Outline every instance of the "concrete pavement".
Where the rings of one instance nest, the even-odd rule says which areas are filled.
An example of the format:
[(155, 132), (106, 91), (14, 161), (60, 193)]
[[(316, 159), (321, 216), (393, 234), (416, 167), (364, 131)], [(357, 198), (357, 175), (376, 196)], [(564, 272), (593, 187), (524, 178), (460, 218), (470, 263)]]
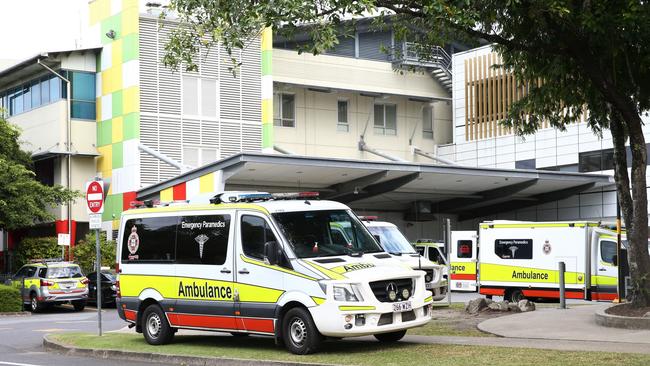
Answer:
[(489, 319), (479, 324), (478, 328), (483, 331), (503, 337), (556, 340), (610, 342), (644, 344), (646, 348), (650, 348), (650, 330), (632, 330), (603, 327), (596, 324), (594, 315), (597, 310), (607, 308), (612, 304), (602, 304), (578, 306), (563, 310), (558, 308), (542, 308), (532, 312), (522, 313)]

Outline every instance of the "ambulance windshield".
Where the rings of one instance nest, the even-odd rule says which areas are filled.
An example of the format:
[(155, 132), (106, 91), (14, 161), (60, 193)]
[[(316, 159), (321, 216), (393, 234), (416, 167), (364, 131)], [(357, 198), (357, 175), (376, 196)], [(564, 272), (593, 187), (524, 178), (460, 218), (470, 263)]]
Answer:
[(392, 254), (416, 254), (416, 250), (396, 227), (390, 226), (368, 226), (368, 230), (375, 236), (379, 238), (381, 246), (388, 252)]
[(308, 211), (277, 213), (273, 215), (284, 235), (290, 243), (296, 256), (300, 258), (305, 258), (344, 255), (360, 255), (364, 253), (382, 252), (382, 250), (361, 223), (346, 210), (325, 210), (323, 211)]

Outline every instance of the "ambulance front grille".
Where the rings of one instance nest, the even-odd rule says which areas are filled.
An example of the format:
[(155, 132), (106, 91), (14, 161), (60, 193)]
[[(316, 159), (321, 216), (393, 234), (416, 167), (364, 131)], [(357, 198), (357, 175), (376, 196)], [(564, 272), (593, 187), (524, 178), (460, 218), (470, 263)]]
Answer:
[[(378, 301), (383, 302), (390, 302), (407, 300), (402, 297), (402, 292), (404, 288), (408, 289), (409, 294), (413, 295), (413, 280), (409, 278), (402, 278), (400, 279), (395, 279), (379, 281), (370, 282), (370, 287)], [(396, 286), (397, 290), (397, 298), (393, 301), (389, 300), (387, 288), (390, 283), (392, 283)]]

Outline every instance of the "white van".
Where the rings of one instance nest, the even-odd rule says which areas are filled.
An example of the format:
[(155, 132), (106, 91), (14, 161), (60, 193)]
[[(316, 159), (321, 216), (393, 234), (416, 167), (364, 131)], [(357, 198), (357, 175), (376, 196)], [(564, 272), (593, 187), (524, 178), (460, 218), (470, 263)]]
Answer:
[[(517, 301), (523, 298), (559, 298), (558, 262), (565, 262), (566, 298), (575, 299), (610, 301), (617, 298), (618, 270), (619, 261), (624, 266), (626, 257), (625, 247), (620, 248), (621, 262), (617, 256), (617, 243), (616, 232), (600, 226), (598, 222), (575, 221), (571, 222), (546, 222), (492, 221), (479, 224), (479, 290), (480, 294), (502, 296), (511, 301)], [(628, 272), (623, 266), (623, 273)], [(623, 244), (626, 236), (622, 236)]]
[(359, 217), (370, 232), (374, 236), (385, 251), (394, 256), (398, 260), (416, 270), (422, 270), (426, 272), (425, 279), (426, 289), (433, 291), (433, 301), (442, 301), (446, 296), (448, 288), (447, 281), (444, 275), (444, 267), (429, 260), (420, 255), (401, 232), (396, 225), (383, 221), (377, 221), (377, 216), (363, 216)]
[[(431, 320), (432, 293), (425, 289), (424, 272), (406, 268), (381, 249), (372, 236), (347, 206), (336, 202), (314, 200), (312, 194), (278, 195), (259, 193), (226, 192), (214, 196), (209, 203), (187, 203), (128, 210), (122, 214), (118, 237), (117, 264), (118, 289), (117, 304), (119, 316), (141, 331), (149, 344), (163, 344), (171, 341), (176, 329), (183, 328), (229, 332), (235, 334), (259, 334), (272, 336), (294, 354), (314, 353), (325, 336), (334, 338), (373, 335), (380, 341), (393, 342), (402, 338), (407, 329), (424, 325)], [(352, 238), (345, 241), (330, 228), (332, 222), (349, 224)]]

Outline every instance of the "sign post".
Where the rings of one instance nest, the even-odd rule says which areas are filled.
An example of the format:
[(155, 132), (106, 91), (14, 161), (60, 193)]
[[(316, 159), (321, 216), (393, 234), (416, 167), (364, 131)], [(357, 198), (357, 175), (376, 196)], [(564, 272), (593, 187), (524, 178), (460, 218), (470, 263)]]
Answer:
[(89, 229), (95, 229), (96, 243), (96, 300), (97, 308), (98, 330), (98, 335), (102, 337), (101, 303), (102, 296), (101, 293), (101, 263), (100, 240), (101, 218), (104, 208), (104, 201), (105, 195), (104, 182), (98, 178), (94, 180), (86, 183), (86, 195), (87, 211), (89, 215)]

